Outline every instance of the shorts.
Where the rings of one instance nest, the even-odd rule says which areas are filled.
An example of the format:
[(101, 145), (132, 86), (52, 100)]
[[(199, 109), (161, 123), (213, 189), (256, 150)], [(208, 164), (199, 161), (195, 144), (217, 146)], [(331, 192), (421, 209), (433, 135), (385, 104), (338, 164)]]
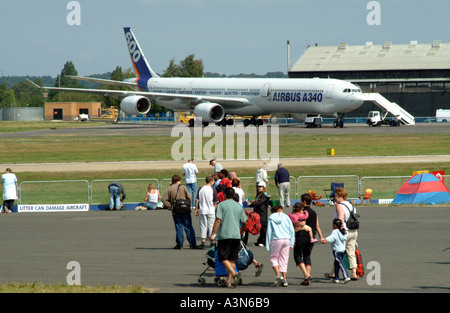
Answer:
[(225, 261), (223, 260), (233, 261), (238, 259), (238, 257), (241, 245), (240, 244), (240, 239), (224, 239), (218, 241), (218, 258), (220, 262)]
[(294, 260), (297, 266), (298, 265), (302, 263), (306, 265), (312, 265), (311, 262), (311, 253), (314, 245), (310, 243), (301, 243), (297, 242), (294, 246)]

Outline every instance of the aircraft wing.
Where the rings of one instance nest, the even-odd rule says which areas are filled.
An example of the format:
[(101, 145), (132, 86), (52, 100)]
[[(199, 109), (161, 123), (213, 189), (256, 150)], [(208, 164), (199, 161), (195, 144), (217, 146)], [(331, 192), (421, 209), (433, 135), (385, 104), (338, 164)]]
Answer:
[(72, 79), (85, 81), (111, 85), (125, 87), (136, 87), (137, 83), (136, 82), (131, 80), (129, 81), (121, 81), (111, 80), (96, 78), (87, 77), (73, 76), (68, 76), (70, 75), (66, 76)]
[(179, 100), (185, 101), (188, 103), (197, 103), (206, 101), (221, 104), (225, 109), (230, 108), (236, 108), (252, 104), (247, 98), (231, 97), (209, 96), (190, 94), (166, 93), (162, 93), (142, 91), (136, 91), (97, 89), (72, 88), (60, 87), (42, 87), (27, 79), (32, 84), (36, 87), (47, 90), (74, 92), (97, 94), (119, 98), (124, 98), (128, 96), (135, 95), (144, 96), (151, 100), (164, 100), (162, 101)]

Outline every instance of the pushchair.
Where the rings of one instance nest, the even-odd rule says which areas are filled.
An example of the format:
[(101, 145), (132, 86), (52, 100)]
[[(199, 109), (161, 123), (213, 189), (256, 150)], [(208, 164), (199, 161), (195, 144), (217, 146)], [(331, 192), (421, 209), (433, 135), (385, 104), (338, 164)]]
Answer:
[[(325, 194), (328, 199), (328, 204), (330, 205), (334, 205), (335, 201), (334, 200), (335, 193), (337, 188), (344, 188), (344, 183), (331, 183), (331, 189), (324, 189)], [(329, 195), (327, 195), (327, 191), (332, 193)]]
[[(227, 283), (228, 272), (222, 263), (218, 259), (218, 250), (216, 246), (213, 246), (207, 251), (206, 256), (206, 262), (202, 263), (208, 267), (199, 275), (197, 281), (197, 285), (202, 285), (206, 284), (206, 276), (210, 277), (214, 276), (214, 282), (220, 287), (225, 287)], [(239, 256), (236, 261), (236, 265), (235, 272), (238, 273), (243, 270), (244, 270), (252, 263), (253, 259), (253, 253), (241, 242), (241, 248), (239, 252)], [(242, 278), (239, 274), (239, 285), (243, 284), (242, 283)], [(209, 272), (212, 268), (214, 270), (214, 274)]]

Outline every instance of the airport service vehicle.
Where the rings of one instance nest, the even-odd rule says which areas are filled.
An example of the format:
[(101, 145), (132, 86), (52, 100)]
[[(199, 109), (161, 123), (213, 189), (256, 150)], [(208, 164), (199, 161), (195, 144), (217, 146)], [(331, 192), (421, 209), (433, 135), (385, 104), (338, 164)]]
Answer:
[(370, 111), (368, 115), (366, 123), (370, 126), (376, 127), (378, 126), (385, 125), (396, 126), (400, 126), (401, 122), (398, 118), (394, 118), (393, 120), (389, 119), (386, 119), (388, 112), (384, 112), (382, 113), (378, 111)]
[[(323, 123), (323, 119), (320, 117), (315, 116), (313, 117), (306, 117), (305, 122), (305, 126), (306, 124), (307, 128), (314, 128), (319, 127), (321, 128)], [(336, 125), (335, 127), (337, 127)]]
[(124, 30), (128, 51), (138, 78), (118, 81), (81, 77), (70, 77), (76, 79), (133, 88), (133, 91), (50, 87), (40, 87), (44, 89), (75, 92), (94, 93), (115, 97), (119, 99), (121, 109), (124, 113), (132, 115), (143, 115), (149, 113), (151, 106), (151, 101), (175, 111), (193, 111), (196, 118), (201, 118), (202, 124), (215, 123), (229, 125), (225, 115), (252, 116), (250, 123), (256, 125), (262, 124), (257, 120), (257, 116), (278, 113), (287, 114), (291, 117), (303, 122), (308, 114), (315, 115), (323, 115), (327, 114), (337, 116), (336, 125), (342, 126), (344, 114), (360, 107), (364, 101), (364, 97), (359, 87), (349, 82), (335, 79), (301, 79), (289, 78), (285, 79), (245, 78), (168, 78), (158, 76), (150, 66), (135, 36), (130, 27), (125, 27)]
[(436, 122), (450, 122), (450, 110), (443, 109), (440, 109), (436, 110)]

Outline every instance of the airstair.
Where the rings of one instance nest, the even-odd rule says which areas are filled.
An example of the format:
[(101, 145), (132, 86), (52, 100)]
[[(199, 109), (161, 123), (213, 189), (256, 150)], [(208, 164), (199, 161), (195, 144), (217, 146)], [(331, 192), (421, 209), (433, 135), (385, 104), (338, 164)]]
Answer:
[(391, 102), (384, 97), (378, 93), (363, 93), (365, 101), (370, 101), (372, 102), (381, 108), (386, 112), (391, 113), (394, 117), (398, 116), (403, 123), (407, 125), (415, 125), (415, 118), (409, 113), (394, 102)]

